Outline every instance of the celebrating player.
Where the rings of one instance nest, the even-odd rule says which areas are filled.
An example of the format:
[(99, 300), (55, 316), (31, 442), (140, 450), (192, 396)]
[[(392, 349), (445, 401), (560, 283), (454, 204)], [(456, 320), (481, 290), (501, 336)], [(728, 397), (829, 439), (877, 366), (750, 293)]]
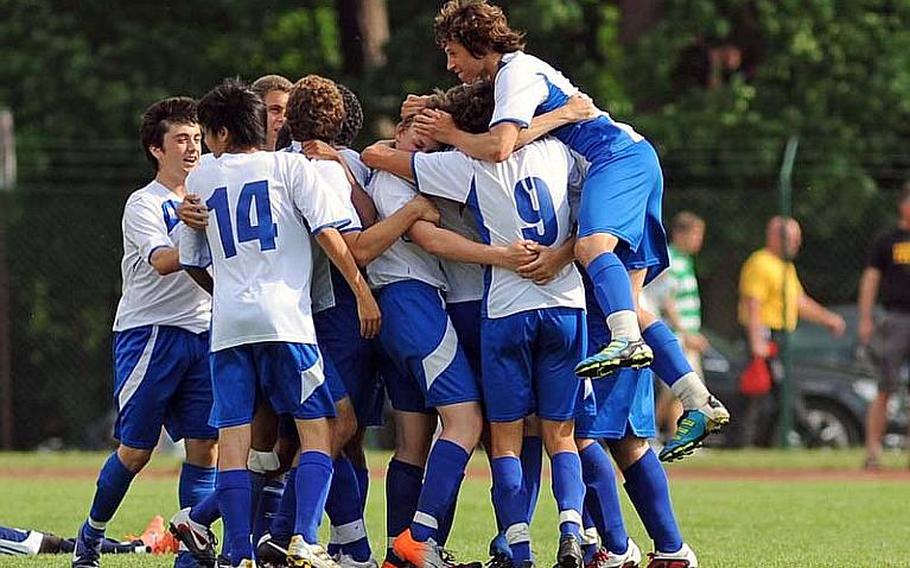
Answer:
[[(74, 568), (98, 567), (105, 528), (122, 502), (134, 476), (147, 464), (164, 425), (173, 440), (185, 439), (187, 457), (180, 475), (179, 498), (182, 507), (190, 507), (214, 489), (217, 431), (207, 424), (212, 405), (212, 390), (208, 362), (209, 329), (211, 300), (180, 268), (178, 247), (184, 228), (176, 216), (176, 208), (186, 194), (185, 179), (200, 159), (201, 137), (196, 115), (196, 103), (191, 99), (176, 96), (151, 105), (143, 116), (139, 136), (147, 158), (155, 169), (155, 179), (129, 197), (123, 213), (123, 291), (114, 323), (114, 397), (118, 414), (114, 433), (120, 444), (101, 469), (89, 515), (77, 537), (72, 564)], [(188, 554), (179, 555), (175, 565), (188, 567), (196, 564)]]

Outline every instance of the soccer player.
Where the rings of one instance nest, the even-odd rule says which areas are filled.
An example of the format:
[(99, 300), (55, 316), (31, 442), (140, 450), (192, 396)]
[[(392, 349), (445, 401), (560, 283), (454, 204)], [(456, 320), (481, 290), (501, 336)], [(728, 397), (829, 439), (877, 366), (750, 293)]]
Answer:
[[(430, 109), (417, 117), (418, 131), (478, 159), (503, 161), (521, 144), (551, 130), (555, 136), (590, 162), (582, 193), (575, 253), (594, 284), (593, 291), (611, 332), (611, 343), (577, 364), (578, 376), (600, 378), (622, 367), (645, 367), (654, 363), (654, 370), (681, 401), (685, 410), (682, 419), (692, 426), (678, 431), (662, 455), (670, 461), (693, 451), (707, 435), (722, 428), (729, 420), (729, 413), (709, 392), (689, 364), (678, 340), (666, 324), (636, 305), (640, 289), (668, 266), (667, 243), (661, 220), (663, 179), (655, 149), (629, 125), (616, 122), (603, 112), (591, 120), (569, 125), (554, 119), (552, 111), (562, 106), (579, 90), (555, 68), (523, 51), (524, 35), (510, 28), (502, 10), (484, 0), (450, 0), (442, 7), (435, 20), (436, 39), (447, 55), (447, 67), (466, 83), (481, 78), (494, 82), (496, 107), (487, 132), (475, 134), (458, 129), (447, 115)], [(402, 112), (415, 112), (425, 105), (424, 97), (408, 97)]]
[(259, 152), (265, 140), (264, 106), (260, 97), (237, 80), (226, 80), (200, 100), (199, 119), (214, 158), (205, 162), (188, 180), (188, 189), (199, 196), (215, 216), (205, 231), (214, 270), (214, 306), (212, 322), (211, 366), (215, 402), (211, 422), (218, 427), (221, 444), (218, 483), (219, 504), (234, 566), (253, 566), (250, 538), (250, 480), (246, 466), (250, 440), (250, 424), (257, 395), (267, 397), (276, 413), (294, 415), (302, 446), (295, 483), (297, 507), (294, 534), (290, 542), (287, 559), (289, 566), (338, 567), (318, 543), (318, 528), (332, 476), (332, 440), (330, 419), (335, 413), (314, 331), (310, 303), (311, 261), (311, 234), (340, 271), (356, 296), (361, 333), (368, 338), (379, 332), (380, 312), (338, 229), (348, 223), (347, 209), (305, 158), (289, 153)]
[[(492, 434), (494, 500), (516, 566), (531, 565), (529, 512), (522, 480), (521, 452), (525, 418), (535, 411), (541, 422), (542, 437), (552, 463), (553, 489), (559, 511), (560, 544), (556, 563), (565, 568), (581, 568), (581, 514), (584, 496), (581, 466), (573, 435), (576, 404), (582, 383), (575, 378), (574, 368), (586, 348), (583, 286), (578, 272), (571, 263), (543, 285), (501, 267), (487, 267), (481, 338), (484, 400)], [(576, 162), (565, 146), (553, 138), (527, 145), (501, 164), (473, 159), (461, 152), (413, 153), (375, 145), (363, 153), (367, 164), (412, 179), (420, 192), (464, 203), (474, 214), (484, 243), (504, 246), (523, 238), (558, 250), (573, 236), (567, 187)], [(481, 82), (463, 87), (471, 92), (474, 105), (465, 105), (452, 117), (460, 127), (474, 133), (486, 130), (493, 109), (491, 83)]]
[[(114, 433), (120, 444), (101, 469), (89, 514), (78, 535), (71, 566), (83, 568), (100, 567), (100, 552), (106, 527), (121, 503), (135, 475), (147, 464), (164, 425), (173, 440), (185, 439), (187, 457), (181, 471), (178, 496), (182, 507), (190, 506), (214, 490), (217, 431), (207, 424), (213, 401), (208, 359), (211, 300), (180, 268), (178, 248), (184, 235), (175, 211), (186, 192), (185, 179), (200, 159), (201, 135), (197, 121), (195, 100), (178, 96), (154, 103), (144, 112), (139, 138), (156, 175), (153, 181), (130, 196), (123, 211), (123, 256), (122, 266), (123, 292), (114, 322), (114, 400), (118, 413)], [(181, 554), (175, 563), (178, 567), (195, 565), (189, 554)]]
[(267, 117), (266, 130), (266, 140), (262, 150), (272, 151), (276, 150), (278, 134), (286, 120), (286, 112), (289, 95), (293, 85), (290, 80), (280, 75), (270, 74), (256, 79), (252, 84), (252, 89), (262, 98), (266, 108)]

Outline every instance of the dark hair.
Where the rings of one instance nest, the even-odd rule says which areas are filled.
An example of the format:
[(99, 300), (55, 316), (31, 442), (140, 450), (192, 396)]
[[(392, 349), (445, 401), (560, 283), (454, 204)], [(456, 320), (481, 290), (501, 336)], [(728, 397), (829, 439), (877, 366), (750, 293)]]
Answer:
[(292, 140), (291, 131), (289, 126), (286, 121), (279, 130), (277, 134), (276, 141), (275, 150), (282, 150), (291, 146)]
[(231, 146), (237, 149), (260, 148), (265, 144), (266, 109), (263, 100), (246, 83), (236, 78), (226, 78), (200, 100), (198, 107), (199, 123), (206, 129), (212, 132), (217, 132), (224, 128), (229, 133)]
[(451, 114), (454, 121), (458, 128), (468, 133), (475, 134), (483, 133), (489, 130), (489, 126), (494, 110), (494, 89), (492, 83), (483, 79), (469, 84), (462, 84), (451, 88), (447, 91), (435, 93), (428, 103), (428, 108), (438, 108)]
[(335, 83), (342, 97), (345, 114), (340, 131), (336, 137), (334, 143), (339, 146), (349, 147), (353, 142), (359, 133), (363, 125), (364, 117), (362, 107), (356, 94), (347, 87), (340, 83)]
[(286, 116), (294, 141), (304, 141), (314, 139), (333, 144), (340, 131), (345, 115), (345, 109), (341, 93), (332, 80), (316, 75), (307, 75), (295, 83), (288, 100)]
[(187, 97), (172, 97), (155, 102), (146, 109), (143, 115), (139, 131), (140, 139), (146, 157), (156, 171), (159, 167), (158, 161), (150, 151), (150, 147), (162, 147), (164, 136), (173, 124), (181, 124), (192, 125), (198, 123), (197, 112), (197, 104), (195, 100)]
[(671, 230), (672, 234), (677, 234), (686, 233), (697, 227), (704, 228), (705, 222), (700, 216), (688, 211), (681, 211), (672, 219)]
[(283, 76), (274, 74), (270, 74), (261, 77), (257, 79), (252, 83), (251, 87), (263, 100), (267, 94), (273, 91), (290, 92), (293, 86), (292, 82)]
[(484, 0), (449, 0), (440, 10), (434, 21), (434, 31), (437, 44), (441, 47), (451, 41), (456, 41), (464, 46), (474, 57), (479, 58), (491, 53), (509, 53), (521, 50), (525, 47), (524, 33), (511, 29), (501, 7), (489, 4)]

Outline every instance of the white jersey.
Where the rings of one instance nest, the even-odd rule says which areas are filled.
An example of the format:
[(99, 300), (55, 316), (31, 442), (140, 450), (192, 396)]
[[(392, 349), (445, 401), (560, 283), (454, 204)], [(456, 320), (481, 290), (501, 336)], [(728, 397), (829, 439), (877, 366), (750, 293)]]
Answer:
[[(448, 288), (446, 295), (446, 303), (450, 304), (454, 303), (483, 300), (483, 281), (484, 267), (478, 264), (459, 262), (446, 259), (440, 259), (447, 282)], [(447, 199), (436, 197), (430, 197), (440, 212), (441, 217), (440, 226), (475, 242), (482, 242), (476, 223), (469, 208), (463, 204)]]
[[(188, 191), (197, 194), (212, 212), (205, 232), (214, 270), (214, 295), (212, 325), (212, 352), (244, 344), (274, 341), (316, 344), (311, 309), (312, 248), (310, 236), (328, 227), (342, 228), (350, 222), (347, 207), (304, 156), (286, 152), (259, 152), (247, 154), (226, 154), (204, 162), (191, 173), (187, 180)], [(193, 260), (188, 251), (186, 261)]]
[[(439, 260), (403, 236), (367, 266), (367, 273), (371, 286), (378, 288), (396, 282), (406, 280), (416, 280), (424, 282), (441, 290), (446, 290), (446, 279)], [(380, 219), (384, 219), (392, 215), (404, 206), (417, 195), (415, 189), (406, 181), (391, 174), (376, 170), (366, 191), (373, 201)]]
[(198, 333), (208, 330), (211, 317), (211, 299), (183, 270), (162, 277), (150, 264), (151, 255), (157, 249), (163, 247), (179, 247), (185, 227), (176, 216), (177, 205), (183, 200), (156, 181), (152, 181), (147, 186), (134, 192), (126, 202), (122, 220), (123, 244), (124, 253), (121, 264), (122, 284), (122, 296), (119, 302), (113, 328), (117, 332), (148, 325), (176, 326)]
[[(574, 227), (571, 222), (567, 185), (569, 178), (576, 176), (575, 163), (568, 149), (553, 138), (535, 142), (518, 150), (506, 161), (499, 163), (476, 160), (458, 151), (414, 155), (413, 166), (419, 192), (467, 203), (476, 215), (483, 240), (489, 244), (506, 246), (520, 239), (528, 239), (550, 247), (558, 247), (574, 235)], [(488, 318), (498, 318), (529, 310), (557, 307), (585, 308), (585, 297), (580, 275), (574, 265), (570, 263), (550, 283), (539, 285), (505, 268), (489, 267), (483, 313)]]
[(344, 147), (339, 150), (344, 158), (346, 163), (352, 172), (359, 185), (365, 189), (368, 185), (372, 174), (372, 170), (364, 164), (361, 158), (360, 153), (353, 149)]
[[(341, 230), (342, 232), (362, 230), (362, 224), (357, 212), (353, 205), (351, 196), (352, 190), (343, 166), (335, 161), (323, 160), (310, 160), (311, 164), (335, 194), (340, 197), (346, 209), (346, 218), (348, 222)], [(337, 304), (336, 293), (344, 293), (336, 290), (332, 277), (332, 267), (331, 262), (317, 242), (313, 242), (313, 276), (311, 292), (312, 312), (317, 313), (333, 307)], [(298, 142), (293, 142), (287, 151), (300, 154), (303, 150)], [(348, 290), (348, 295), (354, 295)]]

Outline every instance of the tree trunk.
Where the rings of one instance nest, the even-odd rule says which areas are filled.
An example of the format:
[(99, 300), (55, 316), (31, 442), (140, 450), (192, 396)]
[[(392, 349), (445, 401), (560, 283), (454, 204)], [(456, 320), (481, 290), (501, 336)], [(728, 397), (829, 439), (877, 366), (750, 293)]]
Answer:
[(337, 0), (336, 4), (338, 9), (341, 33), (341, 45), (344, 62), (345, 75), (355, 75), (367, 70), (382, 67), (386, 62), (384, 47), (389, 38), (389, 24), (386, 0)]

